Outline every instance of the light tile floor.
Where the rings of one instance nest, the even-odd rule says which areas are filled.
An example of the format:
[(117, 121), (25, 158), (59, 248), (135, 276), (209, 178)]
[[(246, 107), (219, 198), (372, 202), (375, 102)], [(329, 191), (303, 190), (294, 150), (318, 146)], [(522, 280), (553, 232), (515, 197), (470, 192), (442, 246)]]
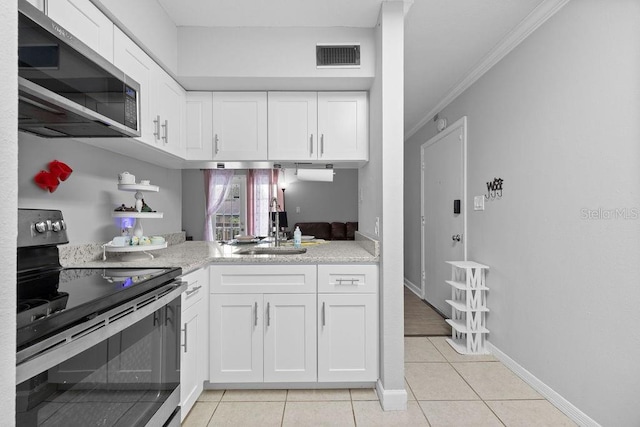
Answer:
[(576, 426), (572, 421), (491, 355), (483, 356), (464, 356), (457, 353), (447, 344), (444, 337), (405, 337), (405, 385), (408, 395), (407, 411), (382, 411), (373, 389), (327, 390), (206, 390), (200, 397), (183, 423), (183, 427), (228, 426), (376, 426), (487, 427), (496, 426), (519, 427), (546, 426), (551, 427)]

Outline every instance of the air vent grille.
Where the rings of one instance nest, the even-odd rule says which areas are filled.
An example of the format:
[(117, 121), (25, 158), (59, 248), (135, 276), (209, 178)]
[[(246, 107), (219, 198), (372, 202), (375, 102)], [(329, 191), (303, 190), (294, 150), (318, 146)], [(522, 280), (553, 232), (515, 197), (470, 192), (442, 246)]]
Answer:
[(360, 67), (360, 45), (317, 45), (316, 49), (317, 67)]

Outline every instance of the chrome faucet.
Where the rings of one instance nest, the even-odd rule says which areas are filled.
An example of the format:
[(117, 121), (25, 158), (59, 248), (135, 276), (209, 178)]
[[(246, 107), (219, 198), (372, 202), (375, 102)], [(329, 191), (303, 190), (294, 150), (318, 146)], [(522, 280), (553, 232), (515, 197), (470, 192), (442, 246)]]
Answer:
[(274, 218), (272, 219), (272, 223), (274, 239), (274, 246), (279, 247), (280, 245), (280, 230), (279, 221), (278, 204), (277, 197), (274, 197), (271, 202), (272, 214)]

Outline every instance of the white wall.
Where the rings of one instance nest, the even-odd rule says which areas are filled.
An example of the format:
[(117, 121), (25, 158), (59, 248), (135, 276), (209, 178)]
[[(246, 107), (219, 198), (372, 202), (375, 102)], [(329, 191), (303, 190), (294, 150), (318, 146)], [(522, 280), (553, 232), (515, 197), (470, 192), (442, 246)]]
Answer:
[(131, 38), (135, 41), (153, 58), (164, 67), (168, 73), (175, 75), (178, 69), (177, 27), (165, 11), (156, 0), (91, 0), (95, 4)]
[[(640, 426), (637, 398), (640, 394), (640, 311), (637, 306), (640, 299), (640, 217), (604, 219), (600, 210), (627, 209), (627, 215), (640, 214), (640, 32), (640, 3), (630, 0), (584, 0), (570, 2), (441, 113), (451, 123), (464, 115), (468, 116), (468, 206), (472, 206), (473, 196), (486, 193), (486, 182), (498, 177), (505, 179), (503, 198), (487, 202), (485, 211), (469, 211), (469, 258), (489, 265), (488, 326), (491, 343), (602, 426)], [(436, 133), (432, 121), (407, 142), (405, 157), (407, 184), (406, 211), (415, 212), (409, 219), (414, 221), (419, 207), (419, 164), (413, 159), (419, 155), (420, 145)], [(420, 251), (419, 234), (407, 234), (405, 251)], [(406, 277), (416, 281), (420, 265), (407, 265)], [(592, 209), (594, 218), (585, 218)]]
[[(172, 233), (181, 231), (182, 219), (182, 196), (181, 171), (167, 169), (68, 139), (50, 139), (40, 138), (20, 132), (19, 139), (19, 163), (18, 174), (19, 208), (36, 208), (61, 209), (68, 226), (68, 235), (70, 244), (76, 244), (106, 242), (119, 233), (119, 220), (112, 218), (111, 212), (123, 203), (127, 206), (133, 206), (135, 202), (134, 192), (117, 191), (117, 174), (126, 170), (135, 175), (137, 181), (148, 178), (152, 184), (161, 186), (159, 192), (144, 193), (145, 202), (153, 209), (164, 213), (163, 219), (143, 220), (144, 235)], [(33, 176), (41, 170), (46, 170), (49, 162), (55, 159), (63, 161), (74, 170), (67, 181), (61, 182), (54, 194), (37, 187), (33, 181)]]
[[(406, 395), (404, 389), (403, 292), (403, 227), (401, 219), (403, 215), (403, 93), (404, 2), (382, 2), (379, 24), (376, 30), (376, 77), (370, 91), (370, 162), (359, 170), (359, 190), (360, 194), (359, 217), (359, 228), (361, 232), (381, 242), (380, 283), (380, 377), (379, 390), (382, 394), (381, 403), (385, 410), (406, 409)], [(379, 218), (379, 227), (375, 226)]]
[[(367, 90), (371, 84), (374, 73), (375, 50), (373, 30), (364, 28), (259, 28), (252, 27), (232, 28), (178, 27), (179, 82), (188, 90)], [(337, 42), (361, 42), (361, 67), (354, 69), (316, 69), (315, 43), (332, 43)]]
[(4, 94), (0, 106), (0, 179), (2, 183), (0, 210), (0, 236), (0, 257), (2, 261), (3, 284), (0, 288), (0, 344), (0, 411), (4, 418), (3, 425), (14, 425), (15, 401), (15, 379), (16, 271), (17, 203), (17, 166), (18, 160), (17, 125), (17, 1), (0, 2), (0, 20), (3, 24), (3, 41), (0, 45), (0, 92)]

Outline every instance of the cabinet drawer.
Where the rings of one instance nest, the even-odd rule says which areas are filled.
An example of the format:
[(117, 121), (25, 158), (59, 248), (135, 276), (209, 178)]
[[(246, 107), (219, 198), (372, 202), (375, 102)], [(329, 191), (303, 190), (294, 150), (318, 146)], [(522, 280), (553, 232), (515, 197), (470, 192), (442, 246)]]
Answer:
[(345, 265), (318, 265), (318, 292), (325, 293), (376, 293), (378, 288), (378, 266), (374, 264), (368, 265), (358, 265), (349, 264)]
[(211, 293), (316, 293), (316, 265), (228, 265), (226, 266), (212, 266), (210, 275)]
[(196, 303), (201, 300), (206, 293), (206, 284), (208, 280), (208, 268), (203, 268), (182, 276), (182, 280), (188, 282), (188, 288), (182, 295), (182, 309), (185, 310)]

